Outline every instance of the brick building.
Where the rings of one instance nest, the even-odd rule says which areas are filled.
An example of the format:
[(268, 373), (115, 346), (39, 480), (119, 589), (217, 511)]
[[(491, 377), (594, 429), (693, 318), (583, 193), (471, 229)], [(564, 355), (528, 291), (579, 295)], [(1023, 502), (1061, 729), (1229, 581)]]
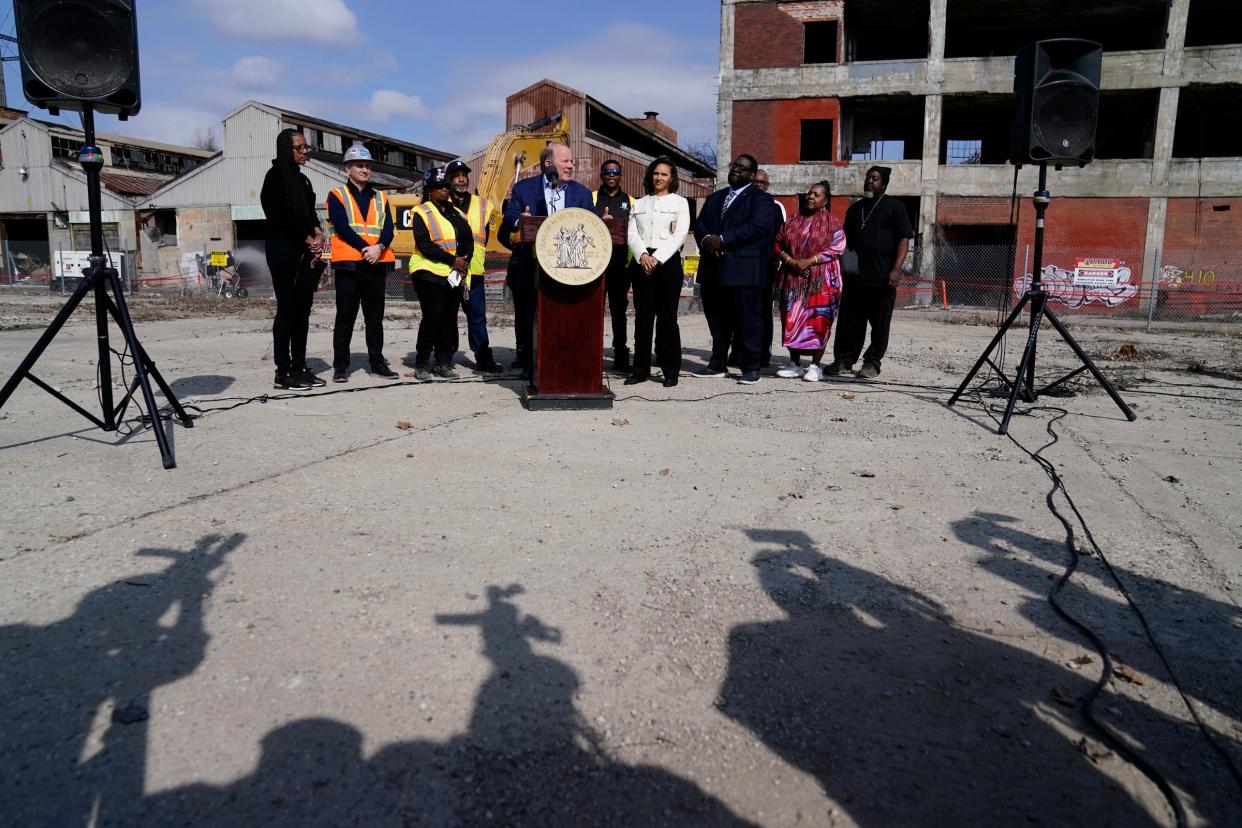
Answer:
[(718, 150), (722, 159), (750, 151), (770, 172), (773, 193), (793, 207), (795, 194), (821, 178), (833, 184), (833, 211), (842, 214), (850, 196), (860, 194), (864, 168), (875, 162), (894, 168), (889, 193), (905, 202), (919, 236), (916, 269), (926, 278), (946, 278), (972, 247), (1017, 243), (1015, 273), (1022, 274), (1023, 246), (1031, 237), (1034, 215), (1029, 201), (1038, 169), (1007, 165), (1008, 133), (1014, 110), (1013, 57), (1025, 42), (1055, 37), (1082, 37), (1100, 42), (1104, 48), (1096, 158), (1089, 166), (1048, 173), (1053, 202), (1049, 210), (1045, 261), (1070, 269), (1075, 257), (1109, 257), (1126, 261), (1135, 284), (1153, 285), (1162, 271), (1211, 271), (1242, 278), (1242, 49), (1242, 22), (1233, 0), (1036, 0), (1027, 4), (988, 0), (722, 0)]

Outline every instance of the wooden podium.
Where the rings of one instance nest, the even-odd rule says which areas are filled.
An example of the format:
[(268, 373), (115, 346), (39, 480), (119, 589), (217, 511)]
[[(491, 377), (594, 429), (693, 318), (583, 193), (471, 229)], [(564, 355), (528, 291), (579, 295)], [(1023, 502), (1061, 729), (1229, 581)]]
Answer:
[[(534, 354), (533, 380), (523, 391), (523, 400), (528, 410), (610, 409), (615, 396), (604, 384), (604, 335), (603, 324), (605, 293), (603, 273), (588, 284), (568, 285), (551, 278), (540, 265), (537, 256), (532, 254), (536, 296), (533, 342)], [(534, 244), (539, 230), (546, 219), (540, 216), (523, 216), (519, 223), (522, 242)], [(614, 245), (626, 243), (627, 222), (610, 217), (603, 220)]]

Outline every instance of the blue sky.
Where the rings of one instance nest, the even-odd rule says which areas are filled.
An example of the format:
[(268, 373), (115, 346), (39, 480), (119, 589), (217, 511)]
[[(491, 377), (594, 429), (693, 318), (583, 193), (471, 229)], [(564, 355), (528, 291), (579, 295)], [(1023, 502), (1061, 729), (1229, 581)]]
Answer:
[[(681, 143), (715, 140), (720, 4), (718, 0), (578, 0), (537, 17), (535, 3), (459, 0), (433, 4), (412, 0), (141, 0), (138, 4), (143, 107), (139, 115), (124, 125), (102, 116), (97, 128), (188, 144), (198, 130), (219, 129), (220, 117), (249, 98), (462, 154), (480, 147), (503, 126), (505, 96), (545, 76), (582, 90), (628, 116), (652, 109), (680, 133)], [(10, 106), (26, 109), (16, 61), (3, 64)], [(11, 3), (0, 6), (0, 31), (13, 35)]]

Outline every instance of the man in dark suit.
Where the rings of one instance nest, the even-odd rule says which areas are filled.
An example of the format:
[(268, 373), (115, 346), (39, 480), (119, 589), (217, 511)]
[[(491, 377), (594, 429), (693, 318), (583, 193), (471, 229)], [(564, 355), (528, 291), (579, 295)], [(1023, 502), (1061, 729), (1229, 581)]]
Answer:
[(565, 144), (549, 143), (540, 154), (541, 176), (518, 181), (513, 187), (511, 197), (506, 201), (499, 233), (502, 243), (512, 251), (507, 280), (515, 305), (515, 333), (518, 356), (523, 379), (530, 380), (533, 375), (533, 338), (535, 314), (535, 267), (533, 245), (520, 242), (519, 222), (522, 215), (548, 216), (561, 209), (574, 208), (593, 209), (591, 193), (584, 185), (573, 180), (574, 162), (571, 149)]
[(712, 339), (712, 354), (706, 369), (699, 376), (725, 377), (729, 346), (732, 339), (742, 373), (741, 384), (758, 383), (763, 329), (761, 301), (777, 210), (771, 197), (751, 183), (758, 165), (752, 156), (743, 153), (729, 166), (728, 187), (714, 193), (704, 202), (694, 233), (701, 251), (698, 277), (700, 292)]

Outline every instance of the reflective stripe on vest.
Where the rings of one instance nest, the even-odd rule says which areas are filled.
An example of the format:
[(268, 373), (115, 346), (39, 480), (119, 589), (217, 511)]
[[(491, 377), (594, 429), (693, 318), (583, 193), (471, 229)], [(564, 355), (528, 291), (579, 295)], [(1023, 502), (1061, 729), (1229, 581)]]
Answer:
[[(324, 207), (330, 211), (330, 196), (335, 195), (345, 208), (349, 221), (349, 227), (369, 245), (377, 244), (383, 231), (389, 208), (387, 199), (383, 191), (373, 190), (373, 197), (369, 203), (367, 213), (363, 215), (352, 193), (346, 185), (331, 191)], [(334, 226), (329, 221), (331, 261), (336, 262), (359, 261), (363, 259), (361, 251), (342, 241), (334, 242), (336, 234)], [(395, 256), (389, 247), (384, 249), (380, 257), (379, 262), (395, 262)]]
[(470, 267), (470, 274), (472, 278), (483, 274), (484, 270), (488, 229), (495, 215), (495, 208), (490, 201), (475, 194), (472, 198), (466, 217), (473, 232), (474, 246)]
[[(413, 208), (415, 215), (421, 217), (433, 243), (446, 252), (456, 255), (457, 245), (455, 230), (452, 224), (440, 214), (438, 210), (429, 203), (423, 203)], [(409, 269), (411, 273), (418, 271), (426, 271), (446, 278), (452, 270), (451, 265), (433, 261), (423, 256), (416, 244), (410, 258)]]

